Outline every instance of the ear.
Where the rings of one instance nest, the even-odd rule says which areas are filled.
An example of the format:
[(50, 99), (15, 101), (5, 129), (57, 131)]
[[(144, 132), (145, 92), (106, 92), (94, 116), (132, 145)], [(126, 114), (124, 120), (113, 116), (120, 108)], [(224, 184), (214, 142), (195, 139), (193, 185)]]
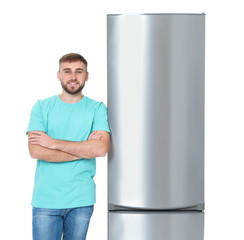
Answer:
[(85, 81), (88, 81), (89, 76), (89, 72), (86, 73), (86, 77)]
[(61, 78), (59, 70), (57, 73), (57, 77), (60, 82), (61, 80)]

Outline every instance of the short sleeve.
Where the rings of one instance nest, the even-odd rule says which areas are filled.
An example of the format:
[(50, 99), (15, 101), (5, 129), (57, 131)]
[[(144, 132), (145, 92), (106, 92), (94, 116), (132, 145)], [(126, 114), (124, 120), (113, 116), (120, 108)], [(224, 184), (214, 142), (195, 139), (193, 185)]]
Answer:
[(102, 131), (106, 131), (110, 133), (111, 133), (110, 130), (109, 126), (108, 117), (107, 109), (104, 103), (100, 102), (98, 105), (98, 106), (95, 111), (94, 118), (93, 122), (92, 131), (98, 131), (98, 130)]
[(40, 101), (37, 101), (34, 106), (33, 106), (31, 111), (30, 118), (27, 130), (26, 134), (27, 133), (31, 131), (42, 131), (46, 132), (44, 120), (42, 110)]

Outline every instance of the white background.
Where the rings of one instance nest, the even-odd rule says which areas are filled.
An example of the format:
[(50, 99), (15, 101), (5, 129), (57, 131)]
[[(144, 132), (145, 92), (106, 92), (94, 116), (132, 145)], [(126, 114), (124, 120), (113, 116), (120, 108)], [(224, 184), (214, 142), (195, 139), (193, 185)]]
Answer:
[[(235, 0), (230, 1), (220, 0), (174, 0), (163, 1), (149, 0), (92, 0), (46, 1), (10, 0), (0, 4), (0, 112), (1, 141), (0, 196), (1, 239), (31, 239), (31, 199), (35, 166), (35, 161), (29, 157), (25, 133), (31, 107), (37, 99), (51, 96), (59, 93), (61, 89), (56, 77), (59, 57), (69, 52), (78, 52), (85, 56), (89, 63), (90, 78), (84, 90), (84, 94), (92, 98), (106, 102), (106, 13), (206, 13), (206, 94), (205, 149), (206, 191), (205, 240), (244, 239), (243, 222), (243, 207), (244, 171), (243, 166), (244, 152), (244, 96), (243, 92), (244, 38), (243, 33), (244, 11), (241, 1)], [(97, 202), (88, 233), (87, 240), (107, 240), (107, 235), (107, 188), (107, 164), (106, 159), (97, 159)]]

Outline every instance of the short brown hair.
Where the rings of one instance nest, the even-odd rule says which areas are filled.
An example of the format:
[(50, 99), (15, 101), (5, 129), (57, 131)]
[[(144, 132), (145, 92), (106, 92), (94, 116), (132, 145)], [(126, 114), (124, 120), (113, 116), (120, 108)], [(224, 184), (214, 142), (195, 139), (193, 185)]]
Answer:
[(81, 55), (76, 53), (70, 53), (66, 54), (60, 58), (59, 63), (59, 68), (62, 62), (70, 62), (68, 63), (79, 61), (83, 62), (86, 66), (86, 69), (88, 64), (85, 58)]

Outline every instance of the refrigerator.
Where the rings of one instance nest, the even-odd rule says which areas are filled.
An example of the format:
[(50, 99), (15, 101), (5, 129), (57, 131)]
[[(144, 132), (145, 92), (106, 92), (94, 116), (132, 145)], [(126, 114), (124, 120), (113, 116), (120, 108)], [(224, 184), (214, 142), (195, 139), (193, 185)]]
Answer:
[(204, 100), (205, 44), (205, 13), (201, 14), (113, 14), (107, 15), (107, 62), (108, 94), (108, 113), (111, 132), (111, 143), (108, 155), (108, 240), (204, 240)]

